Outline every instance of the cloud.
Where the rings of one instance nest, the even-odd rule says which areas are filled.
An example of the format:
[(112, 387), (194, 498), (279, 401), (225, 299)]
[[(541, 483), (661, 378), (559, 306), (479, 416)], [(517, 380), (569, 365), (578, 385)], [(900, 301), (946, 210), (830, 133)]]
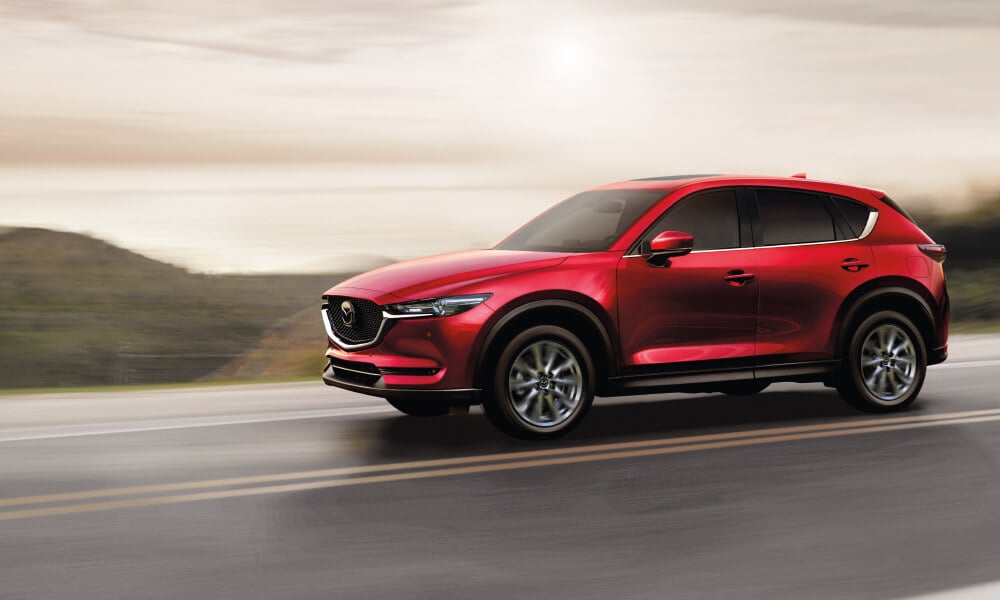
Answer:
[(403, 2), (383, 0), (247, 0), (240, 2), (204, 2), (200, 0), (174, 0), (170, 2), (135, 0), (125, 3), (107, 0), (9, 0), (0, 7), (0, 20), (54, 24), (92, 35), (138, 43), (174, 46), (212, 53), (222, 53), (289, 61), (314, 62), (337, 62), (353, 51), (368, 47), (401, 47), (431, 43), (463, 36), (468, 28), (467, 17), (461, 10), (469, 5), (469, 0), (407, 0)]
[(179, 126), (169, 115), (163, 116), (164, 122), (158, 124), (147, 115), (137, 113), (134, 117), (88, 118), (36, 116), (0, 116), (0, 165), (39, 164), (85, 165), (92, 164), (215, 163), (253, 162), (264, 163), (334, 163), (351, 164), (373, 162), (389, 164), (472, 164), (512, 158), (513, 151), (498, 144), (468, 140), (460, 135), (446, 135), (433, 139), (413, 137), (398, 139), (379, 132), (364, 136), (349, 133), (335, 134), (306, 138), (290, 133), (272, 137), (253, 129), (238, 131)]
[(830, 0), (823, 1), (793, 0), (681, 0), (620, 0), (614, 4), (616, 10), (627, 9), (655, 12), (719, 12), (752, 16), (776, 16), (807, 20), (881, 26), (933, 28), (938, 27), (958, 27), (989, 28), (1000, 27), (1000, 2), (993, 0)]

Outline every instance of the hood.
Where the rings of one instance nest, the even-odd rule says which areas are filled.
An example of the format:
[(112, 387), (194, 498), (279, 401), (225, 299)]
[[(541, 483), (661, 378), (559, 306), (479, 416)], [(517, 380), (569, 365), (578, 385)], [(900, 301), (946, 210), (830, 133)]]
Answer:
[(474, 250), (444, 254), (397, 263), (362, 274), (345, 281), (328, 291), (327, 295), (336, 295), (339, 288), (357, 288), (394, 295), (402, 300), (413, 300), (449, 294), (479, 282), (516, 273), (554, 267), (573, 254), (564, 253), (490, 250)]

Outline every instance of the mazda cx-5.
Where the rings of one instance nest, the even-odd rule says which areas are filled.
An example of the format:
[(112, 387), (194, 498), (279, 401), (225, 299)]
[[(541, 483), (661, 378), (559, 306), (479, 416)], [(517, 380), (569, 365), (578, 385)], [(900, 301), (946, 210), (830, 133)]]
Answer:
[(549, 208), (491, 249), (458, 252), (392, 264), (349, 279), (325, 292), (322, 316), (329, 343), (323, 379), (329, 385), (384, 398), (404, 414), (435, 417), (479, 403), (490, 421), (512, 435), (539, 439), (564, 434), (582, 420), (594, 398), (678, 391), (754, 395), (773, 382), (823, 382), (859, 409), (879, 412), (902, 409), (914, 402), (924, 382), (927, 366), (946, 360), (950, 308), (942, 266), (946, 250), (927, 236), (904, 210), (879, 190), (803, 178), (691, 175), (648, 178), (605, 185), (571, 197)]

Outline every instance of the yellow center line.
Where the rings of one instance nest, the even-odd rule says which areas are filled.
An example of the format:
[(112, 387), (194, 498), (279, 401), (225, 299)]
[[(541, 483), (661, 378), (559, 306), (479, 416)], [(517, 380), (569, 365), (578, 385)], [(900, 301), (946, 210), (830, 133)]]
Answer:
[[(804, 440), (952, 425), (1000, 421), (1000, 413), (985, 416), (915, 421), (885, 425), (833, 429), (800, 433), (760, 436), (748, 438), (609, 452), (594, 453), (530, 460), (375, 475), (343, 479), (325, 480), (183, 494), (108, 501), (0, 512), (0, 520), (9, 520), (136, 507), (190, 502), (352, 486), (532, 468), (642, 457)], [(996, 412), (992, 411), (968, 411), (973, 413)]]
[(0, 507), (146, 494), (197, 489), (336, 477), (416, 469), (422, 469), (490, 462), (540, 458), (546, 457), (680, 445), (745, 438), (911, 423), (933, 422), (1000, 414), (1000, 409), (981, 410), (827, 423), (811, 425), (772, 428), (626, 442), (622, 442), (536, 450), (370, 465), (238, 477), (81, 491), (0, 499)]

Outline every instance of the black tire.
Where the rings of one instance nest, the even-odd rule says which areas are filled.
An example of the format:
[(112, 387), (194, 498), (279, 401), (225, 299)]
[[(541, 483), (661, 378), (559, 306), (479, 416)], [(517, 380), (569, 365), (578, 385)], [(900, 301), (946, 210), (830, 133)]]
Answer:
[[(564, 435), (580, 423), (592, 403), (596, 387), (596, 372), (590, 355), (582, 341), (568, 330), (555, 326), (535, 326), (525, 330), (513, 337), (500, 352), (484, 390), (483, 410), (489, 420), (507, 434), (524, 439), (549, 439)], [(525, 373), (525, 368), (530, 365), (533, 375)], [(538, 356), (546, 356), (539, 362), (559, 364), (539, 364)]]
[(410, 416), (419, 417), (436, 417), (448, 414), (449, 410), (449, 404), (431, 399), (425, 400), (398, 399), (388, 398), (388, 403), (401, 412)]
[(748, 381), (746, 382), (738, 382), (724, 385), (719, 391), (727, 395), (740, 396), (750, 396), (757, 395), (769, 386), (769, 382), (764, 382)]
[[(860, 322), (850, 340), (841, 362), (837, 388), (842, 398), (855, 407), (870, 412), (888, 412), (903, 409), (914, 402), (924, 382), (927, 364), (926, 347), (918, 329), (905, 315), (892, 311), (880, 311), (869, 316)], [(899, 349), (895, 352), (891, 351), (893, 346)]]

